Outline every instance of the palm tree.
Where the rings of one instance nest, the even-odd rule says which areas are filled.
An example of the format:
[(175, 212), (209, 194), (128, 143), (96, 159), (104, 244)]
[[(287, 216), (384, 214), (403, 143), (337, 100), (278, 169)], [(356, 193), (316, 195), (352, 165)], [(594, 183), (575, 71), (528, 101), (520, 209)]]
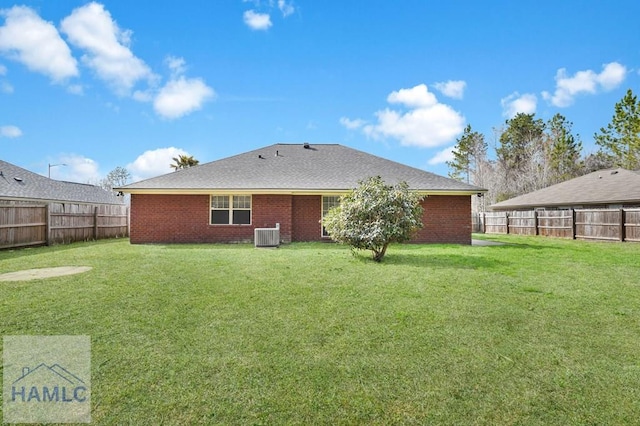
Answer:
[(177, 156), (179, 157), (173, 157), (174, 164), (170, 164), (170, 167), (177, 171), (177, 170), (182, 169), (188, 168), (199, 164), (199, 160), (196, 159), (192, 156), (182, 155)]

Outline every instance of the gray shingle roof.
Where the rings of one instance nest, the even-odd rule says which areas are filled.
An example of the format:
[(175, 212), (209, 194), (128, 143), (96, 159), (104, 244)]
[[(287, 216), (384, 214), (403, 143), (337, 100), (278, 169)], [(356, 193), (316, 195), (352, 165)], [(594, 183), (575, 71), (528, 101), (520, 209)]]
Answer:
[(6, 162), (0, 159), (0, 199), (50, 201), (63, 201), (96, 204), (123, 204), (121, 197), (117, 197), (112, 193), (93, 185), (53, 180)]
[(631, 205), (640, 203), (640, 173), (619, 168), (612, 170), (604, 170), (598, 171), (536, 191), (526, 194), (492, 205), (491, 208), (495, 210), (503, 210), (542, 207), (575, 206), (582, 206), (608, 204), (622, 204)]
[(484, 189), (379, 157), (337, 144), (311, 144), (307, 149), (301, 144), (275, 144), (263, 148), (127, 185), (121, 188), (125, 192), (148, 192), (203, 190), (284, 191), (301, 192), (348, 190), (356, 187), (359, 180), (379, 175), (390, 185), (406, 180), (411, 189), (434, 193), (441, 192), (469, 193), (484, 192)]

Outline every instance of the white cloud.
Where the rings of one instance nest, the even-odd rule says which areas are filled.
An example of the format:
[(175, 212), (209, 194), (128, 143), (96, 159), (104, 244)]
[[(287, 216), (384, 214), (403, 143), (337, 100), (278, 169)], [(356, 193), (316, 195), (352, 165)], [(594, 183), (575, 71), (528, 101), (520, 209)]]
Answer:
[(603, 65), (603, 70), (597, 77), (597, 81), (604, 91), (608, 91), (616, 88), (623, 82), (626, 77), (627, 71), (626, 67), (616, 62), (614, 62), (607, 64)]
[(278, 7), (280, 10), (283, 16), (286, 17), (294, 13), (295, 9), (292, 3), (288, 3), (284, 0), (278, 0)]
[(72, 94), (78, 95), (82, 95), (84, 92), (84, 88), (82, 85), (78, 84), (72, 84), (74, 85), (70, 85), (67, 87), (67, 91)]
[(537, 97), (533, 94), (524, 94), (520, 95), (517, 91), (502, 99), (501, 100), (501, 105), (503, 109), (503, 117), (512, 118), (519, 113), (531, 114), (536, 112), (537, 104)]
[(428, 163), (430, 165), (436, 165), (445, 163), (445, 162), (453, 160), (453, 149), (455, 148), (455, 144), (442, 150), (436, 153), (436, 155), (429, 160)]
[(22, 133), (21, 129), (16, 126), (12, 125), (6, 125), (4, 126), (0, 126), (0, 137), (12, 138), (16, 138), (22, 136), (23, 133)]
[(364, 134), (375, 139), (390, 137), (399, 140), (401, 144), (407, 146), (430, 147), (440, 146), (449, 142), (462, 133), (465, 120), (463, 116), (446, 104), (439, 103), (434, 94), (429, 92), (426, 85), (421, 84), (412, 88), (393, 91), (387, 98), (388, 103), (405, 105), (410, 110), (394, 110), (387, 108), (375, 113), (378, 122), (374, 124), (367, 124), (361, 119), (354, 120), (344, 117), (339, 120), (345, 127), (354, 129), (361, 128)]
[(361, 119), (356, 119), (352, 120), (346, 117), (341, 117), (339, 121), (343, 126), (350, 130), (354, 130), (363, 127), (366, 123), (366, 121)]
[(460, 80), (456, 81), (450, 80), (446, 82), (439, 82), (434, 84), (434, 87), (444, 95), (451, 98), (458, 99), (462, 99), (464, 95), (464, 91), (466, 87), (466, 82)]
[(63, 180), (82, 183), (92, 182), (96, 182), (100, 179), (99, 166), (97, 162), (81, 155), (73, 154), (62, 154), (49, 163), (58, 165), (51, 168), (51, 179)]
[(0, 16), (5, 17), (5, 25), (0, 28), (0, 52), (21, 63), (31, 70), (46, 75), (55, 82), (61, 82), (69, 78), (79, 75), (76, 60), (72, 57), (70, 49), (60, 36), (54, 25), (45, 21), (33, 10), (25, 6), (15, 6), (9, 9), (0, 10)]
[(202, 79), (187, 79), (183, 77), (179, 77), (178, 79), (169, 81), (159, 92), (154, 101), (154, 109), (156, 113), (165, 118), (172, 119), (176, 119), (201, 108), (204, 102), (215, 96), (214, 90), (206, 85)]
[[(295, 13), (296, 9), (292, 1), (282, 0), (267, 0), (263, 1), (259, 0), (243, 0), (244, 3), (252, 3), (255, 9), (245, 11), (243, 15), (244, 23), (253, 30), (266, 30), (273, 26), (273, 23), (271, 19), (271, 13), (275, 11), (276, 6), (284, 19)], [(260, 12), (259, 9), (266, 10), (265, 12)]]
[(578, 71), (572, 76), (568, 76), (565, 67), (558, 70), (555, 77), (556, 83), (556, 88), (553, 94), (546, 91), (542, 92), (542, 97), (556, 107), (566, 107), (573, 104), (576, 96), (582, 94), (594, 94), (601, 90), (607, 91), (618, 87), (625, 79), (627, 72), (626, 67), (616, 62), (603, 65), (603, 69), (599, 74), (591, 70)]
[(171, 72), (172, 76), (176, 77), (184, 74), (186, 70), (186, 64), (185, 59), (171, 56), (168, 56), (165, 60), (165, 62), (169, 68)]
[(245, 11), (243, 15), (244, 23), (248, 26), (253, 30), (266, 30), (272, 26), (270, 15), (265, 13), (258, 13), (253, 10)]
[(119, 95), (127, 95), (138, 81), (145, 79), (150, 81), (154, 79), (153, 74), (147, 65), (133, 54), (129, 47), (131, 36), (131, 31), (120, 29), (107, 10), (100, 4), (92, 2), (75, 10), (61, 22), (61, 28), (71, 43), (87, 52), (82, 58), (83, 62), (97, 73), (98, 77), (110, 84)]
[[(160, 78), (139, 58), (135, 56), (130, 48), (132, 32), (121, 28), (101, 3), (91, 2), (73, 10), (60, 24), (61, 32), (65, 34), (69, 43), (83, 51), (82, 63), (92, 69), (98, 78), (108, 84), (119, 96), (130, 96), (139, 102), (153, 102), (155, 112), (165, 118), (178, 118), (201, 108), (203, 103), (215, 95), (214, 91), (200, 78), (189, 79), (182, 77), (187, 68), (185, 60), (180, 57), (169, 56), (164, 60), (170, 71), (169, 81), (161, 88), (159, 82)], [(43, 20), (30, 8), (16, 6), (10, 9), (0, 9), (0, 17), (5, 17), (6, 24), (0, 28), (0, 52), (27, 65), (30, 69), (48, 75), (56, 82), (79, 74), (76, 61), (71, 55), (70, 49), (52, 24)], [(80, 84), (69, 84), (67, 90), (70, 94), (82, 95), (85, 87)], [(9, 82), (0, 80), (0, 92), (12, 94), (13, 88)], [(6, 75), (8, 69), (0, 63), (0, 77)], [(148, 82), (145, 87), (134, 87), (143, 81)], [(290, 5), (283, 3), (280, 7), (287, 11)], [(274, 0), (269, 0), (270, 9), (275, 7)]]
[(164, 60), (171, 73), (171, 78), (157, 93), (138, 91), (134, 92), (134, 99), (145, 102), (153, 100), (154, 108), (155, 112), (163, 118), (172, 119), (179, 118), (194, 111), (201, 109), (203, 104), (207, 101), (215, 97), (215, 91), (199, 78), (187, 79), (183, 75), (187, 68), (184, 58), (169, 56)]
[(139, 90), (136, 90), (132, 95), (133, 99), (139, 102), (150, 102), (152, 101), (154, 96), (153, 92), (152, 92), (148, 90), (143, 91)]
[(414, 107), (418, 108), (425, 107), (430, 107), (437, 104), (436, 96), (432, 93), (428, 92), (428, 88), (424, 83), (409, 89), (400, 89), (399, 91), (395, 91), (388, 95), (387, 100), (390, 103), (396, 103), (403, 104), (409, 107)]
[(173, 158), (182, 155), (190, 155), (189, 153), (179, 148), (171, 147), (166, 148), (160, 148), (153, 150), (149, 150), (137, 157), (135, 161), (125, 166), (131, 173), (134, 182), (172, 172), (170, 165), (174, 163)]

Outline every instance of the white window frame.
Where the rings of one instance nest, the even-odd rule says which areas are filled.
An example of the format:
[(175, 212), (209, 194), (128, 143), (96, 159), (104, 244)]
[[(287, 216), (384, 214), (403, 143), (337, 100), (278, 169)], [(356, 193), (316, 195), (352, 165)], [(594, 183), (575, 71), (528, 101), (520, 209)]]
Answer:
[[(322, 219), (330, 209), (339, 205), (340, 203), (340, 195), (323, 195), (321, 198), (321, 207)], [(324, 226), (321, 226), (321, 238), (329, 238), (329, 234), (325, 230)], [(325, 198), (328, 201), (325, 204)], [(327, 208), (324, 206), (327, 205)]]
[[(224, 226), (230, 225), (237, 226), (246, 226), (252, 224), (252, 195), (231, 195), (211, 194), (209, 208), (209, 225)], [(249, 211), (249, 223), (233, 223), (234, 215), (234, 211)], [(213, 223), (213, 210), (218, 211), (228, 211), (228, 223)]]

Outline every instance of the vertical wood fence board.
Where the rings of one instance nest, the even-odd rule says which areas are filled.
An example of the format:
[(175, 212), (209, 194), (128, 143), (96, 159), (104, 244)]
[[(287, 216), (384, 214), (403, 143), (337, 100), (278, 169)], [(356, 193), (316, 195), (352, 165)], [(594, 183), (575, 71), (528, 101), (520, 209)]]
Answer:
[(625, 241), (640, 242), (640, 209), (625, 209), (625, 218), (624, 222), (625, 228)]
[(508, 233), (518, 235), (536, 235), (535, 222), (535, 212), (531, 211), (512, 211), (508, 213)]
[(25, 205), (7, 204), (2, 204), (0, 207), (0, 248), (6, 248), (16, 246), (26, 246), (34, 244), (41, 244), (45, 241), (46, 235), (46, 212), (43, 205), (29, 204)]

